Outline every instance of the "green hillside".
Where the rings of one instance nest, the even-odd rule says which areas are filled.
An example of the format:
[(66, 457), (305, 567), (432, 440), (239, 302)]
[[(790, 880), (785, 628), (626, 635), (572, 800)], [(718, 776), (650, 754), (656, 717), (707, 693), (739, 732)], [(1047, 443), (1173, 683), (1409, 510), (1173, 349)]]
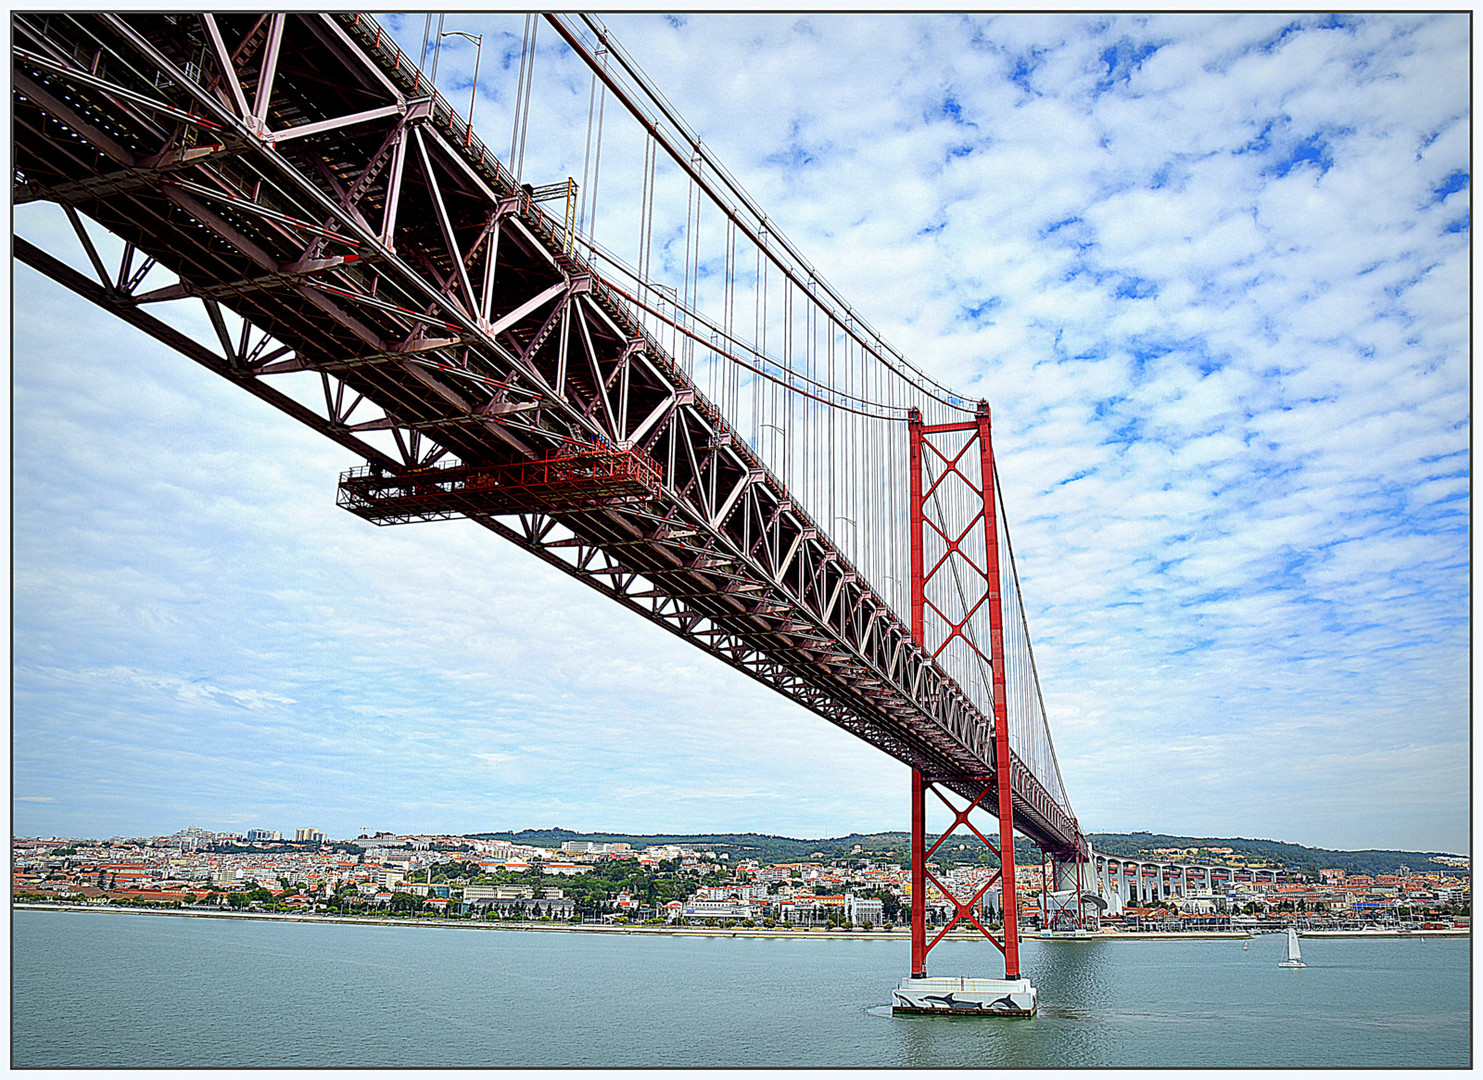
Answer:
[(1138, 832), (1127, 834), (1089, 834), (1088, 838), (1095, 849), (1107, 855), (1129, 856), (1152, 855), (1155, 850), (1163, 848), (1198, 849), (1231, 848), (1232, 855), (1209, 856), (1212, 862), (1234, 857), (1243, 861), (1262, 861), (1311, 874), (1323, 868), (1340, 868), (1349, 873), (1394, 874), (1403, 866), (1415, 871), (1440, 869), (1440, 864), (1430, 862), (1433, 857), (1450, 853), (1388, 850), (1342, 851), (1309, 847), (1264, 839), (1193, 837)]
[[(732, 863), (753, 859), (768, 863), (801, 861), (846, 862), (866, 859), (904, 864), (909, 860), (909, 835), (904, 830), (816, 839), (802, 839), (754, 833), (664, 834), (581, 833), (559, 828), (468, 834), (476, 838), (507, 840), (519, 844), (557, 848), (567, 841), (627, 843), (638, 849), (653, 845), (671, 844), (710, 851)], [(1264, 862), (1313, 875), (1321, 868), (1336, 867), (1351, 873), (1394, 873), (1403, 866), (1415, 871), (1439, 868), (1431, 857), (1447, 853), (1384, 850), (1338, 851), (1262, 839), (1199, 837), (1139, 832), (1089, 834), (1093, 848), (1105, 854), (1126, 857), (1166, 858), (1154, 854), (1156, 849), (1192, 849), (1231, 848), (1232, 855), (1204, 855), (1213, 863), (1229, 859)], [(995, 861), (973, 836), (961, 831), (939, 847), (932, 860), (944, 866)], [(1036, 845), (1017, 837), (1016, 858), (1019, 863), (1040, 862), (1041, 855)]]

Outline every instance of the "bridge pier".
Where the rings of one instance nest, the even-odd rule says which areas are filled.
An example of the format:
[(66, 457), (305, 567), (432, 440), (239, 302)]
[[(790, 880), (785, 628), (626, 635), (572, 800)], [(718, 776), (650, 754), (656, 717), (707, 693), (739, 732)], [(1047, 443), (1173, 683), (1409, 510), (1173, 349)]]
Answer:
[(1122, 909), (1107, 898), (1107, 889), (1095, 859), (1083, 855), (1070, 859), (1050, 858), (1043, 880), (1042, 899), (1042, 935), (1082, 934), (1100, 929), (1101, 914)]
[[(918, 409), (910, 412), (910, 554), (912, 633), (915, 643), (935, 659), (956, 638), (991, 669), (993, 729), (987, 741), (992, 774), (967, 776), (961, 772), (927, 775), (914, 767), (911, 784), (912, 858), (911, 973), (893, 992), (893, 1013), (909, 1014), (1029, 1016), (1037, 1012), (1037, 994), (1028, 981), (1020, 978), (1013, 804), (1017, 763), (1010, 749), (996, 495), (988, 404), (980, 401), (973, 421), (926, 426)], [(1005, 979), (933, 978), (927, 975), (927, 953), (965, 917), (1004, 954)], [(926, 861), (959, 826), (964, 826), (999, 857), (999, 869), (966, 902), (935, 878)], [(973, 607), (965, 597), (961, 623), (953, 624), (935, 604), (931, 609), (949, 625), (948, 637), (933, 651), (926, 642), (927, 585), (954, 554), (967, 562), (984, 583), (984, 592)], [(975, 504), (981, 499), (982, 566), (963, 540), (977, 526), (972, 522), (962, 535), (937, 518), (942, 511), (924, 497), (924, 451), (933, 455), (971, 491)], [(928, 848), (926, 830), (926, 795), (929, 789), (954, 813), (953, 824)], [(951, 918), (930, 942), (926, 938), (927, 888), (929, 881), (955, 909)], [(1002, 939), (995, 938), (974, 913), (985, 893), (997, 883), (1002, 900)], [(996, 796), (999, 831), (997, 847), (969, 821), (969, 814), (991, 795)], [(989, 621), (989, 655), (966, 630), (970, 614), (980, 605), (987, 605)], [(924, 546), (929, 527), (937, 537), (958, 536), (929, 572), (925, 567)], [(947, 799), (938, 784), (963, 792), (967, 783), (980, 790), (966, 808), (960, 809)], [(934, 440), (936, 436), (968, 437), (968, 443), (949, 455)], [(957, 462), (979, 460), (977, 487)], [(934, 497), (941, 481), (931, 483)]]
[[(977, 798), (961, 810), (946, 798), (938, 780), (913, 769), (911, 784), (911, 974), (892, 991), (893, 1014), (907, 1015), (961, 1015), (1032, 1016), (1038, 1009), (1038, 997), (1031, 983), (1019, 976), (1018, 919), (1012, 833), (1012, 810), (1006, 806), (1008, 785), (996, 785), (990, 777), (955, 777), (957, 781), (972, 780), (982, 786)], [(933, 977), (927, 974), (927, 953), (961, 920), (967, 920), (1000, 949), (1005, 960), (1005, 978)], [(1000, 858), (1000, 868), (967, 900), (957, 895), (927, 867), (928, 858), (963, 825)], [(998, 787), (1001, 800), (1001, 845), (997, 847), (969, 821), (969, 814)], [(929, 846), (926, 825), (926, 803), (929, 790), (955, 815), (952, 825)], [(951, 917), (929, 942), (926, 931), (928, 885), (936, 889), (954, 909)], [(987, 913), (989, 892), (997, 883), (1001, 897), (1002, 939), (997, 939), (979, 918)]]
[(911, 979), (920, 979), (926, 977), (926, 957), (928, 949), (925, 934), (926, 867), (923, 852), (925, 841), (925, 806), (926, 786), (919, 770), (912, 769), (911, 814)]

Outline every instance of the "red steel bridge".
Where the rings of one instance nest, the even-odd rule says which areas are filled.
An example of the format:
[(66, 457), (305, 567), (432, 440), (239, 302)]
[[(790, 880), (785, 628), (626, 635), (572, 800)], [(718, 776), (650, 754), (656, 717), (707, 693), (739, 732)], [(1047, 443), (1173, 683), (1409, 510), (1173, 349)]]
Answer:
[[(993, 458), (988, 406), (946, 390), (885, 343), (779, 231), (600, 24), (589, 17), (528, 16), (510, 153), (499, 158), (382, 27), (365, 14), (13, 14), (14, 201), (57, 206), (70, 250), (13, 237), (18, 260), (348, 448), (365, 462), (341, 477), (339, 504), (377, 524), (466, 517), (912, 767), (913, 975), (926, 974), (925, 900), (934, 887), (950, 898), (951, 924), (978, 924), (1004, 954), (1007, 977), (1020, 976), (1016, 918), (997, 935), (983, 928), (986, 888), (1015, 912), (1013, 834), (1023, 833), (1071, 886), (1088, 853), (1061, 780), (1043, 706)], [(522, 178), (538, 29), (590, 70), (582, 177)], [(928, 796), (947, 804), (955, 829), (967, 829), (1000, 855), (1001, 872), (973, 897), (952, 896), (932, 872)], [(156, 314), (179, 304), (202, 310), (212, 331), (197, 341)], [(981, 808), (998, 817), (997, 835), (969, 820)], [(615, 195), (599, 201), (599, 168)]]

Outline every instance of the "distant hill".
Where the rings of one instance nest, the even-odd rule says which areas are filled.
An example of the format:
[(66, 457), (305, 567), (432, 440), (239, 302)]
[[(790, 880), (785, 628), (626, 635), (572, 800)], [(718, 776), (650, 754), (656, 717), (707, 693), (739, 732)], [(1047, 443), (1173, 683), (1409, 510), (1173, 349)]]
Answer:
[[(627, 843), (638, 849), (653, 845), (672, 844), (724, 853), (730, 862), (752, 859), (768, 862), (804, 861), (815, 858), (836, 863), (864, 859), (905, 864), (909, 859), (909, 835), (905, 830), (816, 839), (802, 839), (763, 834), (648, 834), (584, 833), (554, 828), (547, 829), (467, 834), (477, 838), (509, 840), (514, 843), (555, 848), (568, 841)], [(1232, 855), (1208, 856), (1213, 862), (1230, 857), (1268, 862), (1314, 875), (1321, 868), (1337, 867), (1351, 873), (1394, 873), (1402, 866), (1418, 871), (1439, 866), (1430, 860), (1443, 852), (1385, 851), (1336, 851), (1260, 839), (1195, 837), (1139, 832), (1089, 834), (1093, 848), (1107, 855), (1156, 858), (1155, 849), (1190, 849), (1231, 848)], [(995, 861), (971, 834), (960, 832), (940, 846), (932, 860), (942, 865)], [(1022, 838), (1016, 838), (1016, 860), (1022, 863), (1038, 863), (1042, 857), (1037, 847)]]
[(899, 849), (903, 858), (908, 849), (909, 837), (906, 833), (856, 834), (838, 838), (811, 840), (752, 833), (736, 834), (649, 834), (579, 833), (563, 828), (468, 834), (473, 838), (503, 839), (519, 844), (556, 848), (568, 840), (608, 843), (627, 843), (638, 849), (654, 845), (668, 844), (713, 851), (718, 857), (724, 853), (733, 862), (750, 859), (772, 862), (805, 861), (819, 852), (828, 861), (850, 857), (855, 846), (878, 858)]
[(1415, 871), (1440, 869), (1440, 865), (1431, 861), (1434, 856), (1444, 856), (1450, 853), (1388, 850), (1343, 851), (1308, 847), (1264, 839), (1192, 837), (1136, 832), (1127, 834), (1089, 834), (1088, 838), (1095, 849), (1105, 854), (1123, 856), (1152, 855), (1157, 848), (1195, 849), (1230, 848), (1233, 856), (1209, 856), (1213, 861), (1234, 856), (1247, 860), (1263, 860), (1282, 866), (1314, 874), (1321, 868), (1340, 868), (1349, 873), (1394, 874), (1403, 866)]

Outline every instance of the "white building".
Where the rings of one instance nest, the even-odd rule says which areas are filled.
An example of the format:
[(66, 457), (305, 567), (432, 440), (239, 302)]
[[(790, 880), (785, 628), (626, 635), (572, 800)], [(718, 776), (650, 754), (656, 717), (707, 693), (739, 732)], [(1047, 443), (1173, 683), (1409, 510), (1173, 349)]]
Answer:
[(885, 922), (883, 901), (877, 898), (858, 897), (851, 893), (847, 893), (845, 900), (846, 915), (851, 924), (860, 925), (868, 921), (875, 927)]
[(547, 875), (573, 876), (591, 872), (592, 868), (590, 865), (583, 865), (567, 862), (549, 862), (544, 865), (542, 872)]
[(691, 919), (751, 919), (755, 917), (756, 909), (750, 902), (725, 900), (693, 900), (685, 906), (684, 913), (685, 917)]

